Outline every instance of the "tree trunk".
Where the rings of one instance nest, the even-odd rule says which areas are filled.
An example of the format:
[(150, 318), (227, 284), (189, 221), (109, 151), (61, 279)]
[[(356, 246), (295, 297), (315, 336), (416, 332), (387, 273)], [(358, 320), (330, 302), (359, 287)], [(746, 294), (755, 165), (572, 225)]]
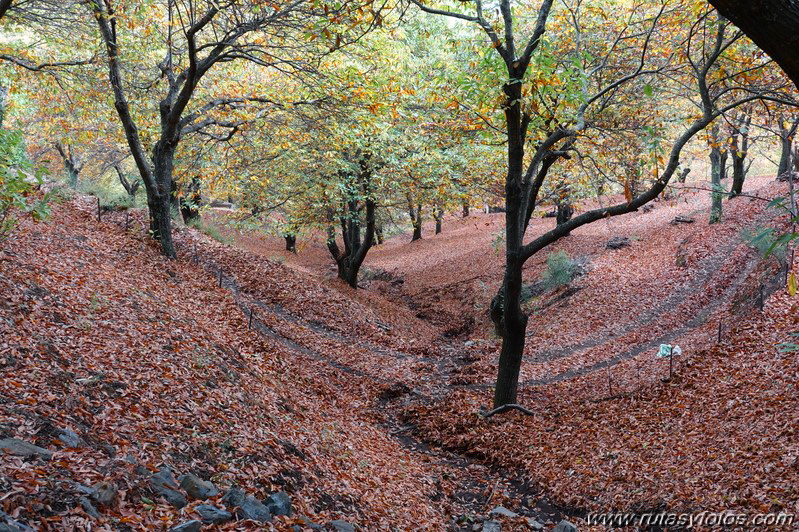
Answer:
[(383, 224), (381, 223), (376, 223), (375, 230), (375, 234), (377, 242), (378, 245), (382, 245), (384, 242), (384, 235)]
[(442, 231), (443, 217), (444, 213), (442, 207), (437, 207), (435, 213), (435, 223), (436, 221), (435, 230), (435, 234), (437, 235), (441, 233)]
[(127, 179), (127, 177), (122, 170), (120, 164), (114, 164), (114, 168), (118, 176), (120, 183), (123, 187), (130, 198), (134, 199), (140, 185), (140, 181), (132, 181)]
[[(507, 127), (508, 149), (507, 153), (508, 167), (505, 190), (506, 228), (505, 273), (500, 294), (500, 309), (492, 309), (501, 320), (500, 324), (494, 323), (503, 334), (502, 346), (498, 366), (493, 407), (517, 403), (518, 381), (523, 356), (527, 318), (521, 308), (522, 270), (524, 260), (520, 255), (523, 242), (524, 229), (522, 225), (527, 211), (522, 194), (522, 181), (524, 170), (524, 149), (525, 135), (520, 104), (522, 83), (506, 82), (503, 89), (507, 103), (505, 114)], [(523, 78), (524, 71), (518, 72), (515, 66), (508, 65), (508, 71), (510, 79)]]
[(790, 169), (790, 159), (791, 155), (792, 143), (789, 137), (781, 137), (780, 142), (781, 148), (781, 152), (777, 175), (781, 176), (787, 173)]
[(154, 197), (148, 198), (148, 208), (150, 219), (150, 231), (153, 238), (161, 243), (162, 253), (169, 258), (176, 258), (176, 253), (171, 232), (171, 224), (172, 209), (171, 196), (168, 194), (163, 194), (158, 197)]
[(466, 218), (470, 216), (470, 206), (468, 202), (464, 202), (462, 206), (462, 214), (463, 218)]
[(711, 4), (724, 16), (746, 33), (757, 45), (774, 59), (794, 82), (799, 87), (799, 56), (796, 52), (799, 47), (799, 4), (794, 0), (709, 0)]
[(199, 209), (202, 199), (200, 191), (201, 186), (199, 177), (195, 176), (187, 187), (184, 195), (180, 199), (180, 210), (184, 223), (188, 224), (200, 218), (200, 213)]
[(148, 205), (150, 212), (150, 230), (153, 238), (161, 243), (162, 253), (169, 258), (176, 258), (176, 252), (172, 237), (172, 223), (173, 201), (175, 197), (172, 177), (174, 157), (176, 143), (170, 144), (159, 140), (153, 152), (154, 169), (153, 174), (156, 190), (148, 190)]
[(721, 179), (724, 162), (722, 156), (722, 150), (717, 147), (713, 147), (710, 154), (711, 166), (711, 180), (712, 190), (711, 195), (712, 201), (709, 224), (720, 223), (722, 212), (722, 198)]
[(732, 176), (733, 180), (729, 197), (731, 199), (741, 194), (745, 180), (746, 174), (746, 169), (745, 164), (746, 158), (746, 154), (739, 156), (733, 153), (732, 157), (733, 161), (732, 172)]
[(71, 188), (76, 189), (79, 182), (79, 175), (83, 166), (74, 152), (71, 145), (65, 146), (59, 142), (55, 142), (55, 147), (61, 156), (68, 179), (68, 183)]
[(422, 204), (417, 204), (415, 208), (412, 197), (409, 193), (408, 198), (408, 213), (413, 227), (412, 242), (422, 239)]
[(287, 234), (284, 235), (285, 243), (285, 250), (297, 254), (296, 243), (296, 235)]
[[(566, 198), (563, 200), (558, 202), (557, 206), (556, 225), (559, 226), (564, 224), (570, 220), (573, 217), (574, 211), (573, 207), (568, 198)], [(566, 237), (567, 236), (571, 233), (567, 233)]]

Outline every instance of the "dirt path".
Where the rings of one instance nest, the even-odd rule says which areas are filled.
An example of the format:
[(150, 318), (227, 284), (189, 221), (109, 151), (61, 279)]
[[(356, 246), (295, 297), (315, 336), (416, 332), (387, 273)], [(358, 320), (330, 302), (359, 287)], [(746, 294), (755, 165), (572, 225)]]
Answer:
[[(452, 349), (445, 346), (442, 357), (422, 356), (408, 353), (359, 338), (348, 337), (321, 324), (295, 316), (279, 305), (267, 304), (255, 298), (240, 286), (233, 272), (222, 272), (220, 286), (230, 291), (243, 314), (248, 317), (254, 329), (285, 347), (301, 359), (323, 363), (354, 378), (366, 380), (383, 386), (387, 391), (378, 400), (373, 410), (381, 427), (407, 449), (429, 465), (441, 478), (449, 478), (458, 486), (448, 501), (457, 512), (449, 524), (449, 530), (471, 530), (474, 519), (484, 517), (499, 504), (494, 499), (500, 497), (517, 501), (514, 512), (544, 524), (553, 524), (568, 516), (566, 512), (553, 504), (537, 489), (516, 475), (487, 465), (480, 459), (432, 447), (413, 434), (413, 426), (402, 424), (401, 413), (411, 403), (433, 404), (445, 394), (450, 392), (449, 377), (459, 365), (452, 353)], [(412, 382), (399, 378), (388, 378), (343, 363), (312, 348), (314, 336), (320, 337), (327, 343), (333, 342), (342, 349), (359, 349), (368, 351), (372, 356), (387, 362), (402, 361), (434, 366), (436, 370), (418, 374), (418, 379)], [(264, 320), (267, 316), (299, 327), (307, 333), (303, 341), (288, 337)], [(197, 263), (214, 279), (220, 279), (220, 267), (213, 259), (198, 253), (187, 258)], [(250, 310), (258, 308), (258, 312), (252, 315)]]

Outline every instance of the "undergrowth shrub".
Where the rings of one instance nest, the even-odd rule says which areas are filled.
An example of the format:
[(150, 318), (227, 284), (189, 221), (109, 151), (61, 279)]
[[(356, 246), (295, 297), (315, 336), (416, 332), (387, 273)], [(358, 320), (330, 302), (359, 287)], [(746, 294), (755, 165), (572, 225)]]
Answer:
[(36, 192), (43, 183), (43, 174), (41, 170), (33, 167), (26, 155), (22, 136), (20, 132), (0, 129), (0, 246), (6, 240), (24, 217), (30, 217), (38, 222), (49, 214), (48, 199), (47, 195), (42, 196)]
[(569, 284), (577, 275), (578, 271), (578, 265), (562, 250), (548, 254), (546, 261), (547, 267), (543, 274), (542, 279), (543, 285), (550, 290)]

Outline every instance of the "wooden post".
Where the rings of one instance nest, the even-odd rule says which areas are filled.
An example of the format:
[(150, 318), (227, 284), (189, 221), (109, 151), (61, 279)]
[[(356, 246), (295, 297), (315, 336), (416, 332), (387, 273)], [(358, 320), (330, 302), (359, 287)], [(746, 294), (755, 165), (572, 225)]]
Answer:
[(718, 331), (718, 336), (717, 343), (720, 343), (722, 339), (722, 328), (723, 320), (721, 319), (719, 320)]
[(253, 317), (253, 309), (251, 306), (249, 310), (248, 326), (248, 330), (251, 329), (252, 325)]
[(669, 356), (669, 361), (670, 359), (669, 368), (669, 381), (671, 381), (673, 376), (673, 346), (670, 347)]
[(97, 221), (100, 222), (101, 220), (101, 204), (100, 199), (101, 198), (97, 197)]

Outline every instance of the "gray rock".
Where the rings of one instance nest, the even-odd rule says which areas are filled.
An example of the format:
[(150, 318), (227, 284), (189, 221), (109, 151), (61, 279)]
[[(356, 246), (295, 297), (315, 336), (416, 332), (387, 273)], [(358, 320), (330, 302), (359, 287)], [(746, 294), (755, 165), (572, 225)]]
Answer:
[(53, 457), (53, 452), (24, 441), (13, 438), (9, 438), (0, 440), (0, 454), (4, 452), (11, 455), (26, 457), (39, 457), (49, 459)]
[(566, 520), (562, 520), (553, 528), (551, 532), (579, 532), (576, 526), (570, 522)]
[(230, 521), (233, 517), (231, 513), (227, 511), (208, 504), (197, 505), (195, 510), (201, 517), (202, 522), (208, 524), (221, 524)]
[(33, 531), (33, 529), (22, 523), (16, 520), (1, 510), (0, 511), (0, 532), (24, 532)]
[(501, 524), (497, 521), (492, 520), (488, 520), (483, 523), (482, 532), (501, 532)]
[(607, 241), (606, 246), (607, 249), (620, 249), (631, 246), (631, 242), (629, 238), (625, 237), (614, 237)]
[(242, 490), (234, 487), (228, 490), (222, 500), (227, 506), (236, 508), (236, 514), (239, 518), (246, 519), (250, 519), (261, 522), (271, 522), (272, 515), (269, 509), (262, 503)]
[(75, 448), (81, 446), (81, 440), (79, 436), (74, 432), (68, 429), (61, 429), (58, 435), (58, 439), (65, 447), (70, 448)]
[(325, 528), (317, 523), (316, 523), (306, 516), (300, 516), (300, 520), (302, 521), (304, 526), (313, 530), (322, 530)]
[(276, 516), (292, 516), (292, 509), (291, 500), (288, 494), (282, 491), (270, 495), (264, 502), (271, 513)]
[(78, 500), (85, 512), (90, 516), (96, 519), (101, 517), (100, 513), (94, 506), (88, 498), (82, 495)]
[(168, 532), (200, 532), (202, 525), (201, 521), (197, 520), (191, 520), (171, 528)]
[(466, 347), (470, 347), (475, 345), (476, 343), (475, 341), (469, 340), (464, 343), (464, 344)]
[(218, 495), (219, 491), (214, 485), (214, 484), (208, 481), (204, 481), (198, 477), (192, 474), (187, 474), (180, 477), (180, 486), (192, 499), (203, 500)]
[(179, 487), (174, 477), (172, 470), (168, 467), (164, 466), (156, 473), (151, 476), (150, 481), (151, 486), (154, 492), (164, 498), (168, 503), (177, 508), (183, 508), (188, 502), (186, 498), (182, 493), (178, 491)]
[(545, 526), (544, 524), (534, 519), (530, 518), (527, 521), (529, 526), (534, 530), (542, 530), (546, 527)]
[(330, 526), (337, 532), (355, 532), (355, 529), (353, 525), (345, 521), (341, 520), (335, 520), (330, 522)]
[(498, 506), (491, 510), (489, 515), (494, 516), (498, 516), (505, 517), (514, 518), (518, 516), (518, 514), (502, 506)]
[(93, 492), (91, 495), (94, 500), (100, 505), (109, 507), (113, 505), (116, 499), (118, 490), (117, 486), (112, 482), (101, 482), (93, 486)]

